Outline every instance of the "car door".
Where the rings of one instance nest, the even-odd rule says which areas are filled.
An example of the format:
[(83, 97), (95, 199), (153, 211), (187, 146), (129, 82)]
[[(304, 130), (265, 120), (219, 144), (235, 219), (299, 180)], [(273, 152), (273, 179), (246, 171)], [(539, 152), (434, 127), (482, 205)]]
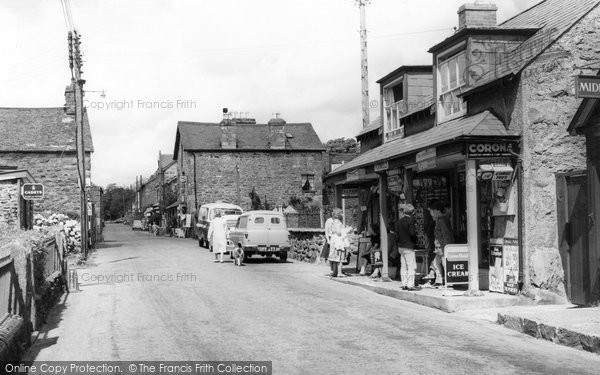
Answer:
[(258, 250), (261, 251), (265, 251), (268, 244), (268, 229), (267, 220), (268, 218), (263, 215), (257, 215), (252, 218), (251, 224), (248, 225), (248, 236), (250, 241), (259, 247)]
[(287, 245), (288, 237), (287, 229), (285, 223), (284, 217), (277, 215), (270, 215), (269, 219), (268, 240), (270, 246), (276, 246), (280, 248)]

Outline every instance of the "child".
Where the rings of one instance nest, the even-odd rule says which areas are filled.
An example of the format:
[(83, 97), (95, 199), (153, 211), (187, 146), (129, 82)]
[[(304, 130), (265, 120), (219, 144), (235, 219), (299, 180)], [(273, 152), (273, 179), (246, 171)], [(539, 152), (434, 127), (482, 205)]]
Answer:
[(370, 252), (371, 252), (371, 261), (373, 269), (373, 272), (370, 277), (374, 279), (381, 277), (381, 273), (383, 265), (382, 254), (380, 247), (380, 242), (379, 238), (371, 237), (372, 245)]

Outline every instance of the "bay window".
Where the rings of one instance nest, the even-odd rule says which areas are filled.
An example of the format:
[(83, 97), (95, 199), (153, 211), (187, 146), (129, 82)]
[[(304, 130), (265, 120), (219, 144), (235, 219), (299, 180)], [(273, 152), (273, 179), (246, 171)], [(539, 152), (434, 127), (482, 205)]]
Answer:
[(438, 59), (438, 85), (439, 95), (438, 102), (439, 116), (438, 120), (448, 120), (463, 115), (466, 110), (466, 106), (463, 100), (457, 96), (461, 91), (462, 87), (466, 86), (465, 74), (466, 76), (466, 53), (463, 51), (448, 57)]

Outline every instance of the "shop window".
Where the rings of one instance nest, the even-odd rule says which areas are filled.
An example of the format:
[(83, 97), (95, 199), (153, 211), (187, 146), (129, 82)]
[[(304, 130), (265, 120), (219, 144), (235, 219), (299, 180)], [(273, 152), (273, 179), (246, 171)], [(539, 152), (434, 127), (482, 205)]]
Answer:
[(447, 58), (443, 58), (438, 59), (438, 89), (439, 95), (438, 102), (439, 116), (438, 120), (443, 121), (458, 117), (464, 114), (466, 110), (466, 105), (464, 101), (457, 96), (466, 84), (465, 78), (466, 66), (466, 55), (464, 51)]
[(308, 192), (315, 191), (314, 178), (314, 174), (303, 174), (301, 175), (302, 185), (302, 191), (304, 192)]

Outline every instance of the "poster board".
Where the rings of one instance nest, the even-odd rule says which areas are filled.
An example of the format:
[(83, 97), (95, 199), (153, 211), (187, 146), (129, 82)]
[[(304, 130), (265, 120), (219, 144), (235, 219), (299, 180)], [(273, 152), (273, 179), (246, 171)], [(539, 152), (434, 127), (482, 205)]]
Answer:
[(490, 267), (489, 274), (489, 291), (504, 293), (504, 288), (503, 284), (504, 280), (503, 242), (503, 238), (491, 238), (489, 246), (489, 263)]
[(494, 238), (490, 240), (490, 261), (489, 284), (489, 290), (495, 292), (511, 294), (518, 294), (519, 252), (518, 239), (512, 238)]
[(467, 244), (447, 244), (444, 249), (444, 268), (446, 275), (445, 282), (447, 286), (466, 284), (469, 284), (469, 250)]

